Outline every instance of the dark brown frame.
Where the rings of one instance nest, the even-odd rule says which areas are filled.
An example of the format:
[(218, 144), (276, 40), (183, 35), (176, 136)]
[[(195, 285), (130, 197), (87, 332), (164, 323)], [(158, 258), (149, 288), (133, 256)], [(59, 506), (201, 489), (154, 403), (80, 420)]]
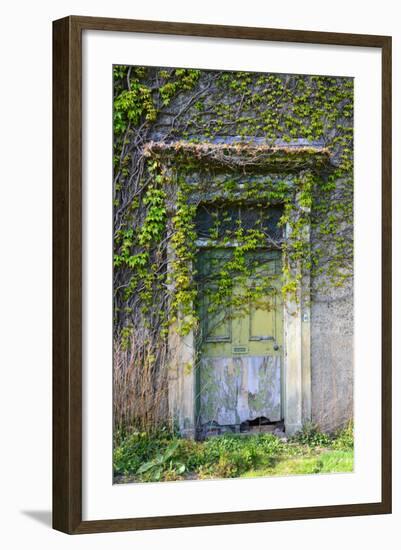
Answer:
[[(383, 36), (195, 24), (71, 16), (53, 22), (53, 528), (71, 534), (246, 523), (391, 513), (391, 72), (391, 37)], [(185, 515), (88, 521), (82, 521), (82, 433), (81, 338), (82, 334), (81, 285), (81, 226), (81, 42), (82, 30), (95, 30), (275, 41), (381, 48), (382, 54), (382, 450), (382, 501), (372, 503)]]

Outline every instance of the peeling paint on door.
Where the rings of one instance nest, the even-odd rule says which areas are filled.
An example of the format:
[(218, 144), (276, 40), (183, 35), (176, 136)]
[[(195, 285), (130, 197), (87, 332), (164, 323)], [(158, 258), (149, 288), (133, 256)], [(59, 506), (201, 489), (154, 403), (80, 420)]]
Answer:
[(200, 418), (201, 424), (215, 422), (220, 425), (238, 425), (245, 421), (264, 416), (272, 422), (281, 420), (281, 356), (252, 356), (250, 357), (206, 357), (202, 359), (200, 369)]

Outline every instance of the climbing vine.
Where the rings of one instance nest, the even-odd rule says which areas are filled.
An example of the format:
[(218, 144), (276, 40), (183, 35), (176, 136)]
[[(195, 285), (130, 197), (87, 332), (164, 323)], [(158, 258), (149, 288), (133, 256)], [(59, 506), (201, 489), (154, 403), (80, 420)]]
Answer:
[[(199, 242), (199, 211), (204, 208), (208, 217), (207, 235), (202, 240), (204, 246), (218, 245), (229, 251), (216, 264), (209, 292), (208, 311), (212, 313), (223, 306), (238, 309), (275, 291), (273, 281), (280, 275), (282, 295), (297, 301), (303, 282), (303, 273), (310, 275), (314, 295), (330, 294), (333, 288), (347, 288), (352, 272), (353, 159), (352, 154), (353, 124), (353, 80), (348, 78), (116, 66), (114, 72), (114, 294), (115, 363), (127, 377), (127, 364), (131, 365), (129, 386), (135, 395), (126, 396), (117, 405), (115, 417), (120, 424), (132, 422), (157, 423), (163, 417), (166, 397), (166, 365), (168, 361), (168, 335), (173, 331), (182, 336), (198, 331), (200, 324), (199, 290), (204, 286), (202, 267), (196, 263)], [(272, 273), (263, 266), (262, 248), (282, 250), (280, 273)], [(232, 292), (234, 280), (242, 282), (245, 289), (241, 297)], [(244, 221), (247, 207), (253, 212), (252, 224)], [(269, 217), (274, 211), (279, 213), (269, 226)], [(256, 280), (250, 285), (246, 283), (252, 277)]]

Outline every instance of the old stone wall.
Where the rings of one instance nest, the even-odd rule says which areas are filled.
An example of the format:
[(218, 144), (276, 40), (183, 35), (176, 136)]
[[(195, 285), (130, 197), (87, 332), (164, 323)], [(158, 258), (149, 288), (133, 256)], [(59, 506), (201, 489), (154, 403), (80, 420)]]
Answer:
[[(352, 100), (349, 95), (352, 78), (324, 78), (290, 75), (272, 75), (202, 71), (198, 79), (192, 75), (190, 81), (186, 81), (187, 76), (177, 73), (174, 77), (174, 69), (154, 69), (140, 73), (136, 80), (144, 85), (139, 88), (139, 104), (153, 95), (153, 104), (140, 114), (134, 130), (125, 141), (131, 149), (131, 168), (117, 180), (123, 190), (126, 177), (130, 182), (136, 181), (133, 175), (146, 144), (150, 142), (179, 143), (235, 143), (239, 142), (271, 145), (296, 143), (300, 146), (316, 143), (330, 150), (334, 167), (349, 162), (343, 155), (346, 150), (352, 150), (352, 134), (347, 133), (352, 126)], [(320, 280), (312, 279), (311, 318), (311, 345), (312, 421), (323, 430), (332, 431), (344, 425), (353, 415), (353, 306), (352, 283), (326, 290), (318, 289)], [(241, 168), (241, 174), (227, 166), (233, 181), (243, 181), (247, 176), (246, 169)], [(328, 226), (325, 238), (335, 237)], [(339, 201), (335, 188), (328, 191)], [(311, 240), (313, 247), (317, 241), (312, 231)], [(120, 213), (125, 211), (118, 205), (115, 211)], [(125, 225), (116, 218), (118, 228)], [(345, 141), (340, 141), (343, 135), (347, 136)], [(120, 326), (127, 325), (124, 318)], [(121, 86), (126, 86), (124, 77)], [(136, 178), (140, 183), (141, 173)], [(139, 195), (136, 190), (131, 196)], [(352, 167), (350, 162), (349, 170), (352, 174)], [(260, 170), (257, 177), (262, 178)]]
[(353, 304), (352, 285), (348, 284), (345, 288), (338, 289), (329, 293), (321, 294), (314, 297), (311, 306), (311, 366), (312, 388), (312, 421), (325, 431), (332, 431), (344, 426), (353, 416), (353, 369), (354, 365), (353, 348)]

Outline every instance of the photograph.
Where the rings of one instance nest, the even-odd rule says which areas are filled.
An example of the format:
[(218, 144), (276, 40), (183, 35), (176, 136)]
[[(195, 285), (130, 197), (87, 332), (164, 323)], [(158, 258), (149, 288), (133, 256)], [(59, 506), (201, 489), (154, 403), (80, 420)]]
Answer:
[(243, 550), (251, 544), (297, 550), (393, 550), (401, 524), (401, 486), (393, 465), (401, 463), (401, 342), (401, 326), (401, 153), (401, 113), (401, 70), (400, 4), (387, 0), (369, 10), (349, 1), (324, 9), (315, 0), (237, 4), (229, 1), (80, 2), (20, 1), (3, 5), (3, 111), (4, 143), (2, 215), (3, 229), (2, 341), (3, 473), (2, 547), (6, 549), (71, 550), (155, 550)]
[(110, 444), (114, 484), (329, 474), (354, 472), (354, 166), (354, 77), (219, 70), (197, 68), (113, 65), (113, 177), (110, 207), (113, 211), (112, 289), (113, 319), (113, 440)]

